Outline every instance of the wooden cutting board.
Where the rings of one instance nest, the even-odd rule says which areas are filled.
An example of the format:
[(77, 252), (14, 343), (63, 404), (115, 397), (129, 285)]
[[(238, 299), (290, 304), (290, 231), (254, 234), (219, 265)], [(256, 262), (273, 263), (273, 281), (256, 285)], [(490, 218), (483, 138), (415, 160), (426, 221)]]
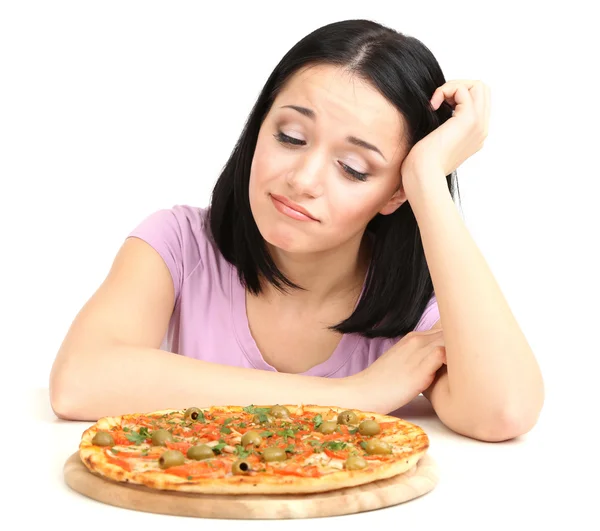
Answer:
[(314, 494), (256, 495), (226, 495), (183, 493), (153, 490), (144, 486), (124, 484), (107, 479), (90, 472), (84, 465), (76, 451), (65, 463), (63, 471), (66, 484), (77, 492), (106, 504), (139, 511), (179, 516), (228, 519), (291, 519), (336, 516), (369, 511), (403, 503), (428, 493), (436, 486), (439, 480), (438, 467), (430, 455), (426, 454), (411, 470), (394, 477), (363, 485)]

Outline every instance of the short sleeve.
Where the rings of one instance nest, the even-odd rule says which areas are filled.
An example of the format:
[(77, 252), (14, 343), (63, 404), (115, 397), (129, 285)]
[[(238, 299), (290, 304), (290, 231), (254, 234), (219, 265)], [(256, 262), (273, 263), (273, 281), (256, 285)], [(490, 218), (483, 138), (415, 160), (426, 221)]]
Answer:
[(422, 315), (414, 330), (415, 331), (423, 331), (430, 330), (431, 328), (440, 318), (439, 310), (435, 293), (428, 302)]
[(127, 237), (135, 237), (144, 241), (154, 248), (164, 261), (172, 276), (175, 294), (175, 301), (178, 301), (184, 280), (188, 271), (194, 267), (198, 261), (199, 256), (190, 256), (190, 247), (189, 243), (191, 230), (189, 214), (189, 210), (184, 207), (175, 207), (171, 209), (164, 209), (156, 211), (147, 217), (129, 233)]

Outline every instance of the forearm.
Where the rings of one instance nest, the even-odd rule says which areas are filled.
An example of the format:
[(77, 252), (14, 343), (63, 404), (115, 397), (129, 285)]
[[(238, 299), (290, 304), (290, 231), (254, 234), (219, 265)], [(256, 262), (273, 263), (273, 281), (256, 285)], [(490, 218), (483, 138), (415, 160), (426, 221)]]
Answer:
[(126, 413), (145, 412), (166, 409), (184, 409), (192, 406), (270, 404), (321, 404), (352, 408), (370, 407), (364, 396), (353, 392), (349, 379), (313, 377), (214, 364), (151, 348), (113, 345), (96, 351), (66, 358), (53, 370), (50, 387), (52, 406), (58, 417), (74, 420), (94, 421), (103, 416), (113, 416)]
[[(409, 199), (419, 226), (425, 253), (437, 299), (446, 347), (448, 396), (456, 409), (481, 422), (511, 416), (526, 424), (536, 419), (542, 406), (544, 393), (541, 373), (534, 356), (500, 289), (483, 257), (464, 224), (445, 184), (445, 179), (441, 176), (442, 185), (425, 189), (425, 185), (416, 185), (411, 181), (412, 189)], [(428, 182), (436, 182), (431, 175)]]

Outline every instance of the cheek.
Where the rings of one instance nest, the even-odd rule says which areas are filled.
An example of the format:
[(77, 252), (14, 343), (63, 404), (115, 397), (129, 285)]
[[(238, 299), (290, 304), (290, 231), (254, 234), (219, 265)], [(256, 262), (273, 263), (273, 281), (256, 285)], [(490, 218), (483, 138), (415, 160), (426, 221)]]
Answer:
[(340, 230), (344, 227), (352, 229), (357, 229), (367, 224), (376, 214), (381, 209), (382, 203), (381, 191), (370, 187), (368, 183), (351, 183), (351, 186), (344, 186), (344, 190), (337, 193), (330, 194), (329, 204), (331, 211), (332, 219), (337, 220), (335, 224)]
[(253, 159), (251, 171), (251, 183), (264, 183), (276, 177), (282, 170), (282, 162), (281, 157), (277, 157), (273, 149), (267, 146), (263, 140), (258, 142)]

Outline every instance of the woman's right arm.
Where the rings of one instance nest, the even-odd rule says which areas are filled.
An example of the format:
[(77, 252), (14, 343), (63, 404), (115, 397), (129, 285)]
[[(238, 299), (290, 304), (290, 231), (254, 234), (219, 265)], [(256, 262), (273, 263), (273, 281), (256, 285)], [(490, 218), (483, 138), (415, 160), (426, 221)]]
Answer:
[(205, 407), (213, 405), (286, 404), (310, 403), (377, 411), (377, 405), (370, 403), (368, 394), (354, 392), (351, 378), (328, 378), (297, 375), (222, 365), (198, 360), (160, 350), (160, 346), (167, 329), (174, 305), (174, 287), (170, 272), (160, 255), (147, 243), (137, 238), (128, 238), (119, 251), (106, 279), (76, 316), (57, 354), (50, 374), (50, 398), (52, 409), (58, 417), (71, 420), (94, 421), (101, 417), (166, 409), (182, 409), (194, 406)]

